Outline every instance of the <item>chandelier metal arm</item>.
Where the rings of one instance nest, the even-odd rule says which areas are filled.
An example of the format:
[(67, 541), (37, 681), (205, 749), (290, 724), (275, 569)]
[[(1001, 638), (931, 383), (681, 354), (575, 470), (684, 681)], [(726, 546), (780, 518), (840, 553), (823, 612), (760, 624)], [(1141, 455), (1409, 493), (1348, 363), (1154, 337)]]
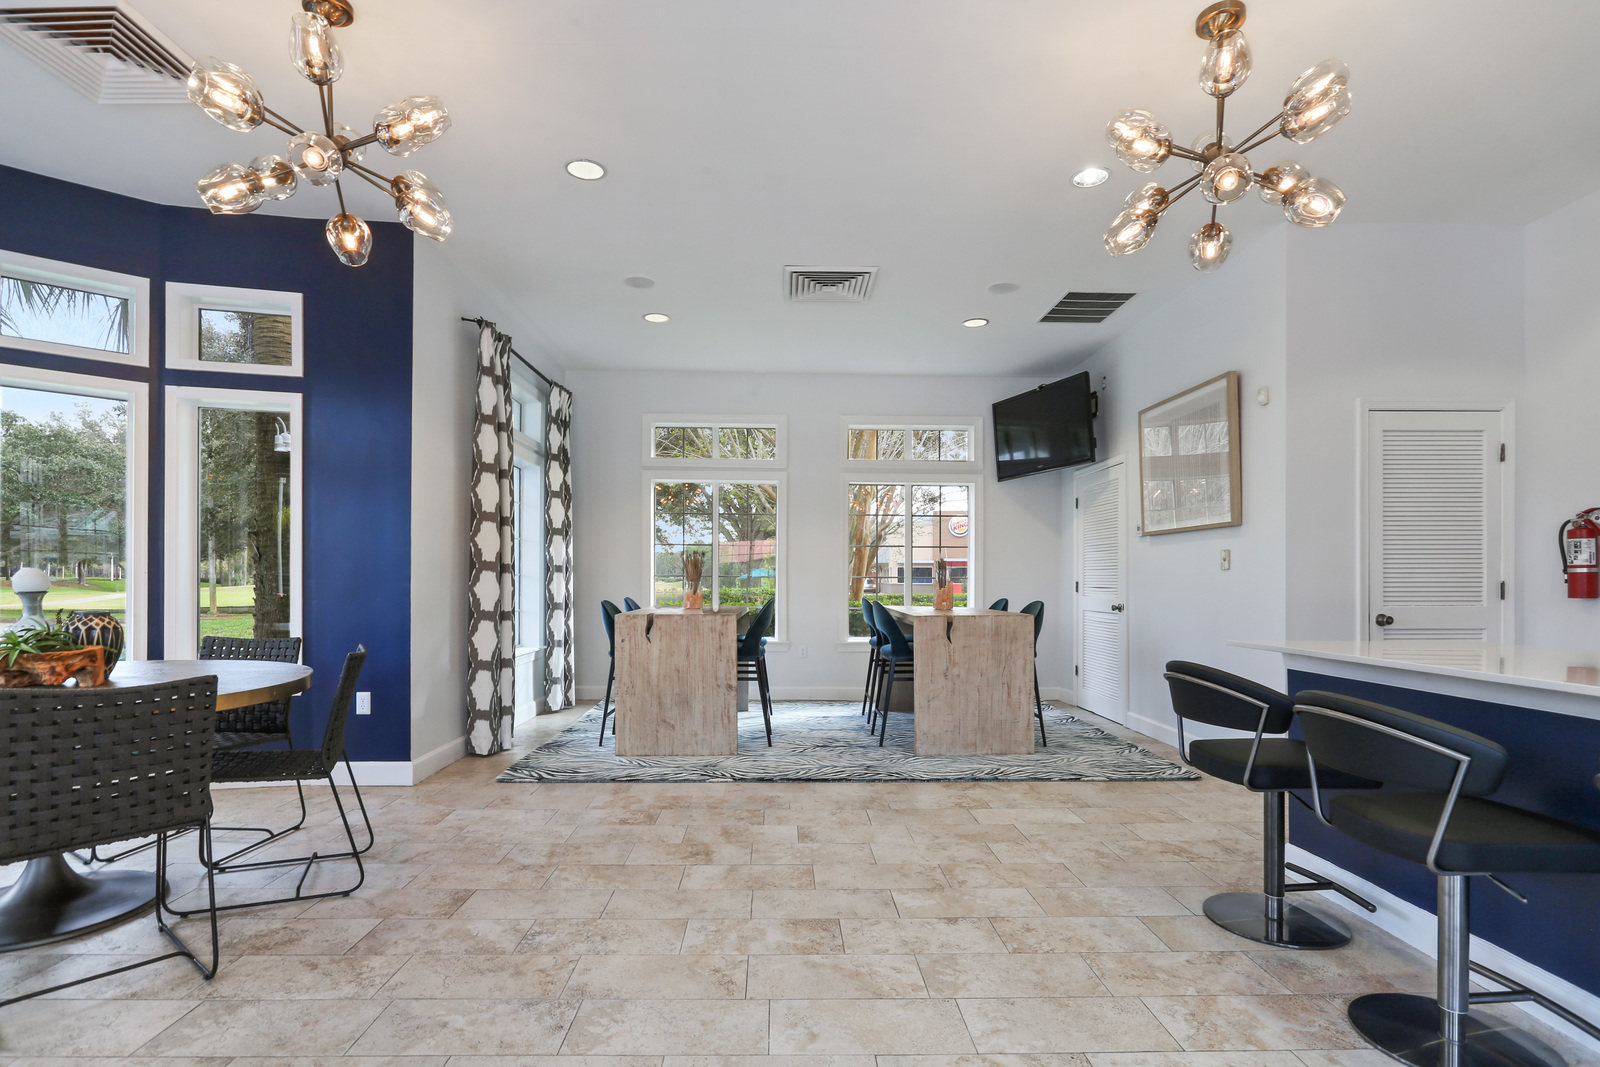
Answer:
[(1170, 154), (1175, 157), (1186, 159), (1196, 162), (1205, 163), (1205, 156), (1186, 147), (1180, 146), (1176, 144), (1171, 144), (1169, 150)]
[(379, 173), (356, 163), (347, 162), (346, 169), (353, 172), (377, 188), (392, 196), (393, 192), (393, 179), (385, 178)]
[(319, 101), (321, 105), (326, 137), (332, 139), (334, 135), (332, 98), (332, 85), (318, 85)]
[(1218, 96), (1216, 99), (1216, 123), (1215, 142), (1219, 147), (1220, 151), (1223, 144), (1224, 122), (1225, 96)]
[(1253, 149), (1269, 142), (1277, 137), (1282, 135), (1280, 131), (1274, 131), (1270, 133), (1264, 134), (1253, 140), (1246, 142), (1247, 143), (1236, 151), (1243, 153), (1254, 150)]
[(343, 147), (347, 150), (356, 150), (373, 143), (377, 142), (377, 133), (370, 133), (345, 143)]
[(304, 132), (299, 126), (271, 109), (263, 106), (264, 120), (267, 124), (280, 131), (294, 136)]
[[(1281, 121), (1283, 112), (1280, 111), (1243, 139), (1239, 148), (1234, 151), (1242, 152), (1249, 150), (1246, 146), (1254, 146), (1271, 139), (1270, 137), (1257, 141), (1256, 138)], [(1277, 136), (1276, 132), (1273, 136)]]
[(334, 184), (339, 204), (341, 214), (347, 213), (342, 191), (342, 186), (339, 180), (335, 179)]
[(1202, 175), (1197, 174), (1175, 186), (1169, 192), (1167, 202), (1162, 211), (1163, 215), (1168, 208), (1197, 187)]

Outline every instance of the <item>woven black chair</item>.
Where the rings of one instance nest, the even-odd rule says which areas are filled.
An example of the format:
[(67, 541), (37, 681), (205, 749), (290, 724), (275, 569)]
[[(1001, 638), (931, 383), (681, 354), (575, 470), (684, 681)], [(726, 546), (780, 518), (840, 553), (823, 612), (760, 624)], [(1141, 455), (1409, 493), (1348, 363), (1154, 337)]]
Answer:
[[(218, 749), (253, 747), (266, 744), (292, 745), (289, 728), (290, 698), (218, 712), (216, 745)], [(202, 638), (199, 655), (200, 660), (248, 660), (287, 663), (299, 663), (302, 638), (240, 638), (207, 636)], [(296, 824), (280, 830), (263, 827), (214, 826), (213, 831), (219, 833), (252, 833), (264, 835), (260, 839), (222, 858), (223, 863), (303, 827), (307, 816), (307, 807), (303, 787), (297, 782), (301, 814)], [(104, 857), (92, 849), (87, 859), (100, 863), (113, 863), (151, 846), (154, 842), (146, 842)]]
[[(217, 783), (248, 783), (325, 780), (331, 790), (350, 849), (329, 853), (313, 852), (308, 856), (234, 862), (247, 849), (209, 863), (216, 874), (299, 865), (305, 866), (293, 896), (217, 905), (219, 911), (349, 895), (363, 884), (365, 875), (361, 855), (371, 849), (376, 838), (345, 749), (345, 728), (367, 651), (362, 645), (346, 656), (320, 748), (261, 749), (220, 751), (216, 753), (212, 780)], [(343, 889), (309, 894), (303, 892), (305, 880), (317, 862), (353, 858), (358, 874), (355, 884)], [(357, 846), (351, 823), (335, 780), (335, 773), (342, 760), (366, 830), (367, 844)], [(169, 913), (186, 916), (196, 912), (168, 908)]]
[[(213, 676), (124, 688), (20, 688), (0, 690), (0, 752), (6, 786), (0, 790), (0, 864), (29, 860), (65, 865), (60, 853), (152, 835), (156, 837), (156, 893), (164, 895), (168, 835), (179, 830), (198, 829), (202, 857), (210, 859), (211, 784), (217, 679)], [(214, 875), (206, 869), (212, 944), (209, 966), (168, 927), (157, 908), (157, 929), (176, 946), (173, 951), (81, 978), (0, 1000), (2, 1006), (172, 958), (186, 958), (209, 980), (219, 965)], [(117, 919), (86, 928), (95, 931)], [(12, 892), (28, 890), (21, 882)]]
[[(218, 745), (223, 748), (246, 747), (275, 742), (290, 744), (289, 714), (290, 698), (218, 712)], [(201, 641), (199, 656), (201, 660), (219, 659), (298, 663), (301, 655), (301, 638), (241, 638), (206, 636)]]

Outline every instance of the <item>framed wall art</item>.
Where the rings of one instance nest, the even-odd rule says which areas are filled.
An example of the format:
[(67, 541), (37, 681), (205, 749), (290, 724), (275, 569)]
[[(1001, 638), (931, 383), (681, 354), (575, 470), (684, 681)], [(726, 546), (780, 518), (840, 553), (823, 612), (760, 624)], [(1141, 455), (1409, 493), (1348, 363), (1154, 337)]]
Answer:
[(1140, 411), (1139, 419), (1142, 534), (1151, 535), (1242, 525), (1239, 380), (1238, 372), (1228, 372)]

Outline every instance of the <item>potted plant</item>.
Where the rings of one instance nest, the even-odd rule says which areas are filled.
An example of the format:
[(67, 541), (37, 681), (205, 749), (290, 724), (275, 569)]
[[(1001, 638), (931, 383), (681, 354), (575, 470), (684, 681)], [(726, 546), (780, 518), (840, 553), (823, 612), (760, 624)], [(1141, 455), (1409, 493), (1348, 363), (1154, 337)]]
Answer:
[(685, 595), (684, 608), (692, 610), (704, 609), (704, 602), (700, 588), (706, 556), (705, 551), (685, 551), (684, 556), (684, 565)]
[(70, 680), (80, 686), (98, 686), (106, 683), (105, 648), (98, 645), (86, 646), (64, 625), (59, 611), (55, 623), (21, 630), (14, 629), (0, 636), (0, 687), (65, 685)]

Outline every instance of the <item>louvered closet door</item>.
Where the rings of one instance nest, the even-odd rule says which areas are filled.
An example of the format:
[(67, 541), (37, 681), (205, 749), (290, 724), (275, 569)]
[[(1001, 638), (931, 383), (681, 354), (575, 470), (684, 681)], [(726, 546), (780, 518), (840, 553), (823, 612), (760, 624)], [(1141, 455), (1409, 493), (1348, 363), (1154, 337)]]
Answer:
[(1126, 534), (1124, 520), (1124, 464), (1120, 461), (1076, 476), (1074, 489), (1077, 506), (1076, 568), (1077, 602), (1077, 704), (1084, 709), (1125, 724), (1127, 711)]
[(1499, 642), (1502, 638), (1502, 507), (1501, 414), (1494, 411), (1397, 411), (1370, 412), (1368, 451), (1368, 639), (1373, 641), (1464, 640)]

